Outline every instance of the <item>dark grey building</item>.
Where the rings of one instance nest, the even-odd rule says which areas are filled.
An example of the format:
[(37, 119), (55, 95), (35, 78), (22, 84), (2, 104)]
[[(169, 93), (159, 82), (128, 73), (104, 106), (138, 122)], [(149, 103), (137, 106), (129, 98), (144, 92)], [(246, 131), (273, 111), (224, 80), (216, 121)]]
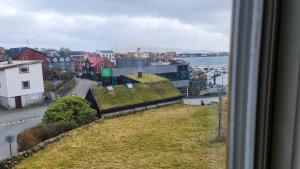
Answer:
[(146, 58), (130, 57), (126, 57), (122, 58), (117, 58), (116, 62), (116, 66), (119, 68), (132, 67), (139, 67), (150, 66), (151, 62), (150, 58)]
[(75, 72), (75, 63), (73, 58), (71, 57), (60, 57), (57, 56), (49, 58), (49, 65), (50, 69), (51, 69), (59, 71), (64, 71)]
[(179, 89), (183, 94), (187, 94), (188, 90), (189, 82), (189, 72), (188, 67), (189, 69), (189, 64), (185, 62), (175, 62), (167, 65), (165, 64), (150, 64), (145, 66), (127, 67), (120, 67), (114, 68), (112, 69), (113, 81), (117, 83), (118, 83), (119, 78), (123, 75), (134, 73), (143, 72), (155, 74), (169, 79), (170, 80), (171, 80), (175, 87)]

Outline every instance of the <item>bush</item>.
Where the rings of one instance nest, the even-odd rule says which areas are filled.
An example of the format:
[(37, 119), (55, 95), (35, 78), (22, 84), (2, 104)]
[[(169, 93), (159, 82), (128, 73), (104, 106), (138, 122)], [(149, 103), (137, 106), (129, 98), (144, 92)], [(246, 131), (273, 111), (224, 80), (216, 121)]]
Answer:
[(77, 123), (79, 126), (83, 125), (88, 124), (98, 119), (98, 118), (96, 115), (92, 115), (88, 114), (86, 115), (82, 115), (78, 117), (76, 121), (77, 121)]
[(35, 128), (28, 128), (30, 129), (26, 129), (19, 134), (18, 135), (17, 137), (18, 149), (19, 152), (27, 150), (37, 145), (42, 141), (41, 138), (41, 133), (39, 129)]
[(76, 123), (72, 122), (57, 122), (59, 123), (55, 123), (48, 125), (43, 125), (39, 128), (40, 132), (40, 137), (42, 142), (43, 141), (49, 139), (56, 136), (60, 134), (71, 130), (77, 127), (78, 125)]
[(56, 136), (60, 134), (71, 130), (77, 127), (78, 126), (76, 123), (72, 122), (57, 122), (59, 123), (54, 123), (49, 125), (41, 124), (37, 126), (32, 128), (26, 129), (20, 133), (17, 137), (18, 149), (19, 152), (27, 150), (37, 145), (41, 142)]
[(96, 110), (95, 110), (90, 107), (90, 103), (84, 99), (80, 97), (74, 96), (67, 96), (60, 99), (59, 99), (50, 105), (46, 111), (43, 117), (43, 121), (47, 124), (49, 124), (59, 122), (76, 122), (78, 125), (83, 120), (82, 118), (89, 116), (95, 116), (96, 118)]
[(62, 79), (68, 79), (69, 80), (75, 77), (74, 73), (68, 72), (63, 72), (60, 77)]
[(55, 86), (50, 82), (52, 81), (46, 80), (44, 82), (44, 88), (46, 92), (51, 91), (55, 91)]

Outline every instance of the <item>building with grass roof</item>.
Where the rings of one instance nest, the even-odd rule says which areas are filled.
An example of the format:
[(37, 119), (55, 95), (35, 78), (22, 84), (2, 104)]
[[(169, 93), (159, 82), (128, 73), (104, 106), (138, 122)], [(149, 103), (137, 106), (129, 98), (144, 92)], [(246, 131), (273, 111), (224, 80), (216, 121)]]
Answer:
[(173, 85), (171, 81), (166, 78), (162, 77), (152, 74), (146, 73), (142, 73), (142, 76), (139, 76), (139, 73), (133, 73), (122, 76), (125, 79), (123, 84), (107, 87), (96, 87), (89, 89), (86, 98), (91, 104), (92, 108), (96, 109), (99, 115), (106, 113), (123, 110), (160, 103), (168, 101), (178, 100), (182, 98), (181, 92)]
[(111, 76), (112, 85), (118, 84), (122, 83), (119, 81), (122, 80), (124, 75), (126, 76), (128, 74), (142, 72), (152, 73), (153, 74), (164, 77), (170, 80), (177, 89), (180, 90), (183, 95), (185, 95), (188, 93), (189, 79), (189, 64), (183, 61), (175, 60), (173, 62), (167, 63), (152, 63), (149, 65), (141, 65), (139, 64), (135, 66), (121, 67), (117, 66), (117, 67), (112, 69), (112, 78)]

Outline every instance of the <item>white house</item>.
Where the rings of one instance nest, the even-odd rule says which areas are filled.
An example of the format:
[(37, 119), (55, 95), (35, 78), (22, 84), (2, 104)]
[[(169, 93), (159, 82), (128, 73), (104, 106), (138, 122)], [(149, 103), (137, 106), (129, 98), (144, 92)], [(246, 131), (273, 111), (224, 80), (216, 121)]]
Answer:
[(33, 61), (27, 60), (21, 61), (13, 60), (15, 61), (9, 60), (11, 61), (0, 62), (0, 106), (9, 109), (20, 108), (40, 103), (43, 101), (43, 95), (44, 89), (42, 69), (42, 61), (37, 60)]
[(115, 53), (111, 50), (96, 50), (97, 55), (98, 54), (102, 57), (104, 57), (108, 59), (108, 60), (116, 65)]

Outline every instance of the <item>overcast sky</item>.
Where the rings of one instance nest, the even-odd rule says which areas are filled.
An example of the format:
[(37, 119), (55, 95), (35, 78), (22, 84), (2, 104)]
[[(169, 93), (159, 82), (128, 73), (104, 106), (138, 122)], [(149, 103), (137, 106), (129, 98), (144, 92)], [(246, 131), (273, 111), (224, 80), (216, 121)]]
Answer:
[(231, 2), (230, 0), (0, 0), (0, 46), (7, 48), (25, 46), (28, 39), (30, 47), (40, 47), (59, 48), (62, 46), (75, 50), (86, 50), (93, 51), (96, 49), (112, 49), (117, 47), (129, 45), (152, 46), (157, 46), (169, 48), (176, 48), (202, 50), (209, 50), (228, 51), (229, 45)]

